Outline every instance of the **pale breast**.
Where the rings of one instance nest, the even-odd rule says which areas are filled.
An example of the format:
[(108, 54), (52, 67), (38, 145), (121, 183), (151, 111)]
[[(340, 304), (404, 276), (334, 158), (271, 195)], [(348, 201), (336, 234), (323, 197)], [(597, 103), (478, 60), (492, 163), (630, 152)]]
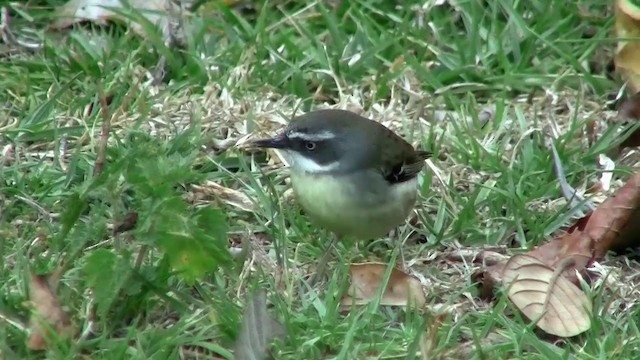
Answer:
[(391, 186), (381, 177), (368, 176), (364, 173), (334, 176), (292, 172), (291, 176), (293, 187), (297, 200), (313, 222), (339, 235), (362, 239), (371, 239), (384, 236), (390, 231), (404, 222), (414, 205), (417, 197), (417, 183), (415, 179)]

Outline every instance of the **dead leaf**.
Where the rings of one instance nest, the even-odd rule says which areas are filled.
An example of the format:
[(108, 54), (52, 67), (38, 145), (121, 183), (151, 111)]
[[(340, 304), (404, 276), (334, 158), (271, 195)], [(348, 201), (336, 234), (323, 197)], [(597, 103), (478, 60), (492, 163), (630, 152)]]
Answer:
[(266, 298), (266, 290), (261, 290), (253, 296), (249, 297), (246, 303), (240, 330), (239, 334), (234, 347), (234, 359), (239, 360), (252, 360), (265, 359), (267, 356), (267, 347), (271, 341), (278, 337), (284, 336), (285, 330), (283, 326), (271, 317), (267, 311)]
[(634, 93), (640, 90), (640, 44), (631, 43), (624, 46), (615, 56), (615, 61), (616, 69), (627, 82), (630, 89)]
[(633, 1), (623, 0), (617, 0), (616, 3), (617, 8), (623, 13), (629, 17), (634, 20), (640, 20), (640, 9), (639, 7), (635, 5)]
[(637, 171), (629, 180), (610, 197), (606, 200), (593, 212), (584, 228), (584, 233), (588, 234), (594, 241), (594, 257), (600, 260), (609, 250), (618, 251), (623, 250), (627, 247), (637, 247), (640, 243), (640, 239), (637, 235), (640, 231), (640, 171)]
[(138, 213), (135, 211), (130, 211), (125, 217), (113, 225), (112, 235), (113, 235), (125, 232), (135, 228), (138, 220)]
[[(368, 303), (375, 298), (383, 280), (388, 264), (380, 263), (361, 263), (359, 264), (351, 264), (350, 269), (351, 284), (347, 292), (341, 300), (341, 304), (344, 309), (349, 308), (352, 304), (359, 305), (363, 305)], [(380, 305), (404, 306), (411, 304), (418, 307), (424, 306), (426, 302), (425, 295), (421, 283), (415, 278), (396, 268), (393, 268), (384, 292), (380, 299)]]
[[(579, 255), (582, 260), (574, 263), (572, 269), (581, 273), (590, 261), (602, 259), (608, 251), (622, 251), (629, 247), (640, 247), (640, 239), (637, 235), (640, 231), (640, 171), (637, 171), (624, 185), (597, 207), (594, 211), (579, 219), (570, 227), (568, 231), (557, 236), (546, 244), (535, 248), (527, 253), (550, 267), (567, 257)], [(502, 282), (502, 274), (505, 263), (503, 262), (491, 266), (483, 270), (481, 274), (475, 274), (474, 278), (479, 279), (482, 283), (492, 287)], [(568, 276), (575, 282), (575, 276)]]
[[(617, 72), (627, 81), (629, 87), (633, 93), (637, 93), (640, 89), (640, 43), (636, 40), (619, 40), (614, 60)], [(616, 0), (615, 13), (615, 29), (617, 37), (623, 39), (631, 39), (640, 36), (640, 9), (634, 4), (632, 0)]]
[(45, 276), (40, 275), (30, 274), (30, 281), (29, 285), (30, 299), (33, 309), (30, 320), (30, 333), (27, 342), (27, 348), (35, 350), (43, 350), (47, 348), (47, 341), (53, 336), (63, 339), (67, 339), (73, 336), (75, 331), (68, 316), (62, 309)]
[[(540, 299), (543, 286), (547, 286), (549, 292), (563, 291), (569, 295), (560, 298), (569, 297), (574, 300), (584, 301), (574, 293), (577, 288), (570, 291), (565, 283), (578, 284), (578, 274), (582, 274), (589, 281), (589, 275), (585, 270), (590, 264), (603, 258), (607, 252), (624, 250), (629, 247), (639, 247), (640, 239), (637, 235), (640, 231), (640, 171), (638, 171), (619, 189), (592, 212), (577, 221), (568, 231), (557, 236), (549, 242), (530, 251), (526, 254), (513, 256), (508, 262), (495, 264), (473, 274), (472, 280), (479, 282), (482, 296), (489, 299), (493, 297), (493, 289), (500, 285), (509, 285), (516, 278), (522, 279), (524, 285), (515, 288), (515, 293), (510, 293), (510, 298), (528, 318), (535, 321), (537, 316), (544, 313), (546, 306)], [(565, 313), (575, 317), (572, 324), (564, 324), (565, 319), (550, 318), (541, 320), (540, 327), (549, 333), (562, 336), (571, 336), (587, 329), (589, 324), (576, 311), (577, 303)], [(520, 292), (529, 294), (522, 299), (514, 294)], [(524, 255), (527, 260), (524, 264), (519, 262)], [(537, 269), (539, 274), (532, 273), (530, 268)], [(551, 279), (561, 278), (556, 285)], [(558, 311), (561, 301), (553, 307)], [(559, 301), (558, 299), (549, 297), (549, 301)], [(551, 290), (555, 286), (559, 286), (559, 290)], [(549, 316), (560, 316), (553, 314)]]
[(192, 185), (193, 189), (209, 196), (212, 196), (222, 201), (226, 204), (247, 212), (256, 212), (256, 206), (249, 196), (242, 192), (237, 190), (225, 187), (212, 181), (207, 181), (201, 185)]
[(549, 267), (535, 257), (524, 254), (512, 256), (503, 270), (503, 280), (506, 287), (508, 297), (521, 312), (541, 329), (550, 334), (563, 337), (569, 337), (577, 335), (589, 329), (591, 325), (591, 317), (592, 305), (584, 292), (562, 275), (565, 269), (564, 264), (558, 264), (558, 268), (554, 269)]
[(121, 15), (118, 11), (136, 10), (151, 23), (163, 30), (169, 23), (169, 16), (170, 12), (175, 10), (174, 5), (170, 0), (130, 0), (126, 1), (120, 0), (71, 0), (66, 3), (56, 10), (55, 21), (49, 26), (53, 29), (62, 29), (83, 21), (90, 21), (99, 24), (105, 24), (109, 21), (118, 20), (130, 25), (133, 31), (142, 36), (146, 36), (143, 25), (130, 21), (132, 20)]

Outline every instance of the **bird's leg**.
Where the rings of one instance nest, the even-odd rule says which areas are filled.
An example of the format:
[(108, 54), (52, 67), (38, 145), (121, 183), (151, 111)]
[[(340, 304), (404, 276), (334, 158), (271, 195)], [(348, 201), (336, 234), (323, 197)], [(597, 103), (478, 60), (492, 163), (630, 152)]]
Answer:
[(334, 234), (325, 252), (322, 257), (319, 261), (316, 269), (316, 273), (312, 277), (310, 280), (310, 285), (313, 286), (323, 277), (329, 260), (332, 254), (332, 251), (340, 236), (336, 234)]

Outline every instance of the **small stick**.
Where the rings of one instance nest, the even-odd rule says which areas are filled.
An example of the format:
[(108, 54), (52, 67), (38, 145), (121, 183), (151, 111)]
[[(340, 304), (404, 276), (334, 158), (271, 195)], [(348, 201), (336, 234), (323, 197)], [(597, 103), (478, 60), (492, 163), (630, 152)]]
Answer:
[(97, 86), (100, 103), (101, 106), (102, 124), (98, 146), (94, 169), (94, 176), (98, 176), (102, 173), (106, 157), (106, 149), (110, 132), (111, 118), (109, 114), (108, 104), (107, 97), (103, 90), (102, 85), (98, 82)]

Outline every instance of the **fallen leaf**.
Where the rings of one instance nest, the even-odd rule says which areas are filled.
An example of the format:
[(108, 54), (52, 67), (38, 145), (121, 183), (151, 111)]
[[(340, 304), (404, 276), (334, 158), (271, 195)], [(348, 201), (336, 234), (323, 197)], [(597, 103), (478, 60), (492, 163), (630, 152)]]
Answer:
[(64, 339), (70, 338), (74, 335), (75, 331), (68, 316), (62, 309), (45, 276), (40, 275), (30, 274), (29, 290), (30, 300), (33, 307), (30, 320), (30, 332), (27, 341), (27, 348), (34, 350), (43, 350), (47, 348), (47, 342), (53, 337)]
[[(341, 304), (344, 309), (349, 308), (352, 304), (359, 305), (363, 305), (368, 303), (375, 298), (383, 280), (388, 265), (381, 263), (362, 263), (358, 264), (351, 264), (350, 269), (350, 274), (351, 282), (348, 290), (341, 300)], [(423, 306), (426, 302), (425, 295), (421, 283), (415, 278), (396, 268), (393, 268), (388, 282), (380, 300), (380, 305), (404, 306), (411, 304), (418, 307)]]
[(201, 185), (193, 185), (192, 188), (206, 195), (212, 196), (219, 199), (229, 205), (244, 211), (251, 212), (256, 212), (256, 206), (255, 202), (251, 200), (251, 198), (244, 193), (240, 191), (222, 186), (212, 181), (207, 181)]
[(234, 359), (239, 360), (252, 360), (265, 359), (267, 356), (267, 346), (275, 339), (285, 335), (285, 330), (283, 326), (271, 317), (267, 311), (266, 298), (266, 290), (261, 290), (254, 295), (248, 298), (243, 315), (240, 331), (234, 347)]
[(623, 250), (628, 247), (637, 247), (640, 243), (640, 239), (637, 235), (640, 231), (640, 171), (637, 171), (624, 185), (602, 203), (598, 207), (591, 215), (587, 223), (584, 228), (584, 233), (594, 240), (594, 258), (601, 259), (609, 250), (616, 251)]
[(621, 11), (625, 14), (631, 18), (635, 20), (640, 20), (640, 9), (633, 1), (623, 0), (617, 0), (616, 4), (620, 11)]
[(117, 234), (128, 231), (132, 229), (136, 226), (138, 219), (138, 213), (135, 211), (131, 211), (121, 220), (115, 224), (114, 224), (112, 232), (114, 235)]
[[(547, 292), (543, 296), (560, 291), (567, 294), (559, 299), (568, 298), (577, 301), (565, 314), (574, 317), (573, 320), (552, 318), (543, 319), (539, 326), (549, 333), (564, 336), (573, 336), (589, 326), (576, 310), (584, 299), (575, 294), (576, 289), (569, 290), (566, 283), (577, 285), (580, 274), (589, 281), (589, 274), (585, 271), (589, 264), (602, 259), (607, 252), (624, 250), (630, 247), (637, 248), (640, 244), (640, 239), (637, 235), (640, 231), (640, 171), (637, 171), (624, 185), (602, 203), (592, 212), (580, 219), (567, 231), (557, 236), (547, 243), (532, 250), (526, 254), (513, 256), (509, 261), (495, 264), (473, 274), (471, 278), (480, 285), (481, 295), (488, 299), (493, 298), (493, 290), (500, 285), (510, 286), (514, 279), (520, 279), (527, 282), (511, 291), (527, 293), (523, 298), (510, 292), (510, 299), (534, 322), (540, 314), (544, 315), (548, 305), (540, 299), (546, 280)], [(560, 308), (560, 303), (553, 306), (556, 313)], [(527, 263), (518, 263), (526, 255)], [(559, 302), (557, 298), (549, 297), (549, 302), (554, 301)], [(540, 273), (532, 275), (532, 268)], [(552, 290), (553, 286), (558, 286), (560, 290)], [(560, 316), (555, 313), (547, 316)], [(565, 324), (565, 320), (574, 322)], [(557, 277), (558, 284), (554, 283)]]
[[(570, 227), (568, 231), (557, 236), (545, 244), (535, 248), (527, 253), (550, 267), (569, 256), (580, 256), (581, 261), (575, 261), (572, 269), (581, 273), (591, 260), (601, 260), (608, 251), (623, 251), (628, 248), (640, 246), (640, 239), (637, 235), (640, 231), (640, 171), (637, 171), (624, 185), (597, 207), (594, 211), (579, 219)], [(502, 282), (502, 273), (506, 262), (502, 262), (481, 270), (482, 274), (476, 273), (473, 277), (481, 282), (486, 294), (488, 294), (486, 286), (494, 287)], [(568, 277), (577, 280), (576, 276)]]
[(503, 280), (506, 287), (508, 297), (521, 312), (541, 329), (550, 334), (563, 337), (569, 337), (577, 335), (589, 329), (591, 325), (591, 317), (592, 305), (584, 292), (562, 275), (565, 269), (564, 264), (558, 264), (558, 268), (554, 269), (546, 265), (535, 257), (524, 254), (512, 256), (503, 270)]
[(124, 11), (133, 10), (137, 11), (151, 23), (163, 30), (169, 23), (169, 13), (174, 10), (174, 4), (169, 0), (130, 0), (126, 1), (120, 0), (70, 0), (56, 10), (54, 17), (56, 20), (49, 26), (53, 29), (62, 29), (83, 21), (90, 21), (99, 24), (105, 24), (109, 21), (118, 20), (130, 25), (132, 30), (141, 36), (145, 36), (144, 26), (138, 23), (132, 22), (130, 18), (122, 16), (120, 12)]
[[(634, 94), (640, 90), (640, 43), (636, 40), (619, 40), (614, 60), (617, 72), (627, 81), (629, 87)], [(615, 28), (616, 36), (621, 39), (630, 39), (640, 37), (640, 9), (634, 4), (633, 0), (616, 0), (615, 5)]]
[(628, 85), (632, 92), (636, 92), (640, 90), (640, 44), (632, 43), (626, 45), (616, 54), (615, 59), (616, 70), (628, 83)]

